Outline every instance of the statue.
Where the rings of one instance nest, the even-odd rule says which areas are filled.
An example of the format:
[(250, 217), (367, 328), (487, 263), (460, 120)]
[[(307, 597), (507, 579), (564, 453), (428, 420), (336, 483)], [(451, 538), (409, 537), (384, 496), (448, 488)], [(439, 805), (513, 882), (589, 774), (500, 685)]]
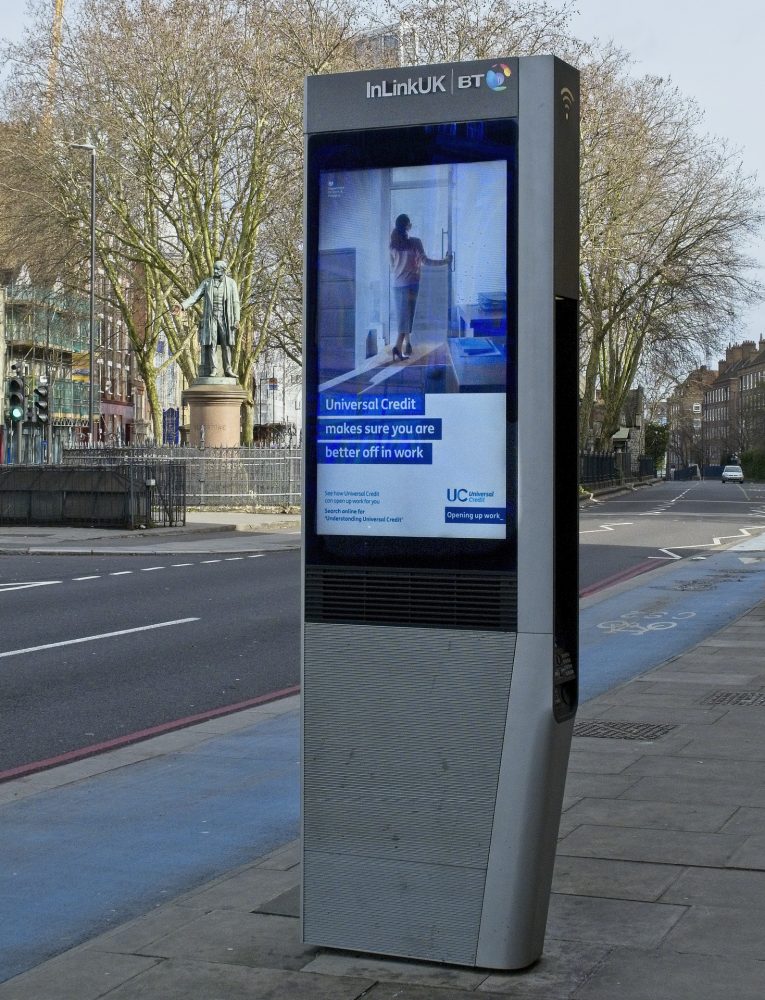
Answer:
[(216, 356), (217, 346), (221, 345), (222, 365), (225, 376), (235, 378), (231, 360), (231, 350), (235, 345), (240, 318), (240, 305), (237, 285), (233, 278), (226, 275), (228, 265), (225, 260), (218, 260), (214, 262), (213, 276), (206, 278), (192, 294), (172, 310), (178, 316), (204, 296), (203, 312), (199, 327), (199, 341), (202, 353), (200, 376), (215, 376), (217, 372)]

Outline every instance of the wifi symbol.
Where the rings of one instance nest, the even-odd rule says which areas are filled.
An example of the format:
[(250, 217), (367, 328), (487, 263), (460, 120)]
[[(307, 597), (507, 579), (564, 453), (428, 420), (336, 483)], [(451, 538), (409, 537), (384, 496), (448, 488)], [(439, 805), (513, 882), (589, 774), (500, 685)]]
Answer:
[(560, 92), (564, 111), (566, 120), (568, 120), (570, 112), (575, 102), (574, 96), (571, 90), (567, 87), (563, 87)]

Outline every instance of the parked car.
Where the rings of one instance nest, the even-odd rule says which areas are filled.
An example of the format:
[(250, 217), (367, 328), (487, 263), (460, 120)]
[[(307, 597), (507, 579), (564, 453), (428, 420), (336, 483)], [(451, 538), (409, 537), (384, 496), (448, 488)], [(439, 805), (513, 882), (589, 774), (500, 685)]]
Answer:
[(737, 465), (726, 465), (723, 470), (722, 475), (722, 483), (731, 482), (744, 483), (744, 475), (741, 466)]

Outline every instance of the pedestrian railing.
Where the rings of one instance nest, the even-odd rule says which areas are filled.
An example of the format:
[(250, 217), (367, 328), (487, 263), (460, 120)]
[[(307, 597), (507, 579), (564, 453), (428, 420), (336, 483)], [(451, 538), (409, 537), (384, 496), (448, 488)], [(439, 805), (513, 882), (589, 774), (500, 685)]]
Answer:
[(60, 525), (132, 528), (183, 525), (186, 516), (185, 481), (186, 469), (182, 466), (164, 466), (158, 463), (126, 463), (100, 467), (94, 465), (32, 466), (14, 465), (0, 469), (0, 524), (31, 525)]
[(167, 467), (184, 466), (187, 506), (212, 509), (231, 508), (270, 508), (285, 509), (299, 506), (301, 501), (301, 454), (299, 449), (255, 447), (227, 448), (155, 447), (131, 447), (122, 448), (66, 449), (63, 458), (64, 464), (85, 462), (92, 465), (108, 467), (127, 463)]

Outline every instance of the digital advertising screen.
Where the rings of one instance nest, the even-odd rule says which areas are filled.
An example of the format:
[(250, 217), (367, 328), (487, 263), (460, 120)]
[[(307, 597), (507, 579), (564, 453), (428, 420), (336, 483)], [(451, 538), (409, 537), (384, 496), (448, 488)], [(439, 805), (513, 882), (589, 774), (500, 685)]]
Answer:
[(496, 123), (468, 123), (317, 137), (309, 177), (309, 230), (312, 236), (308, 323), (312, 356), (308, 451), (315, 475), (313, 528), (317, 536), (360, 536), (368, 538), (506, 540), (515, 533), (514, 459), (515, 447), (515, 331), (514, 242), (515, 138)]

